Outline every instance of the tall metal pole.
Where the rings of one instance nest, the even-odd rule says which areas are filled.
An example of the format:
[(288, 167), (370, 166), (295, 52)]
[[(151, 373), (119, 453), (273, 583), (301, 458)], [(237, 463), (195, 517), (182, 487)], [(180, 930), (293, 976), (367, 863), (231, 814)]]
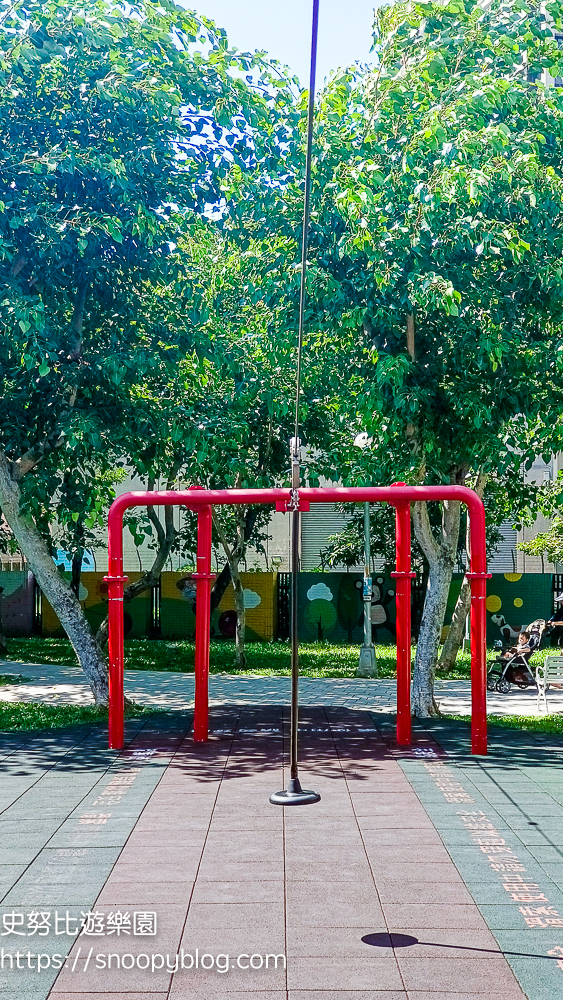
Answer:
[(301, 367), (305, 309), (307, 264), (310, 209), (312, 156), (319, 10), (320, 0), (313, 0), (311, 53), (309, 91), (302, 243), (297, 359), (294, 437), (290, 444), (292, 489), (289, 509), (291, 513), (291, 666), (292, 674), (290, 740), (290, 778), (287, 789), (270, 795), (270, 803), (281, 805), (294, 805), (309, 804), (321, 800), (318, 793), (302, 789), (298, 775), (298, 682), (299, 675), (298, 590), (300, 524), (300, 444), (299, 433), (300, 411)]
[[(297, 502), (291, 514), (291, 625), (291, 674), (292, 678), (291, 693), (290, 776), (292, 783), (298, 782), (298, 715), (299, 711), (298, 696), (299, 664), (298, 601), (300, 522), (299, 500), (297, 492)], [(292, 457), (292, 489), (298, 491), (300, 484), (299, 460), (295, 460), (295, 452)]]
[(359, 662), (356, 675), (360, 677), (377, 677), (378, 673), (376, 657), (372, 641), (371, 605), (372, 595), (371, 561), (370, 544), (370, 506), (367, 501), (364, 505), (364, 568), (363, 591), (364, 613), (364, 629), (363, 644), (361, 648)]

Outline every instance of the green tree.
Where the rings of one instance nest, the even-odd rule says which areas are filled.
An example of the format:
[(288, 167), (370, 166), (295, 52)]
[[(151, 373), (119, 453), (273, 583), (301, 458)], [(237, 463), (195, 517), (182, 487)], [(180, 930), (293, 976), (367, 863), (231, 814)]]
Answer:
[(144, 281), (157, 284), (179, 230), (177, 208), (185, 225), (186, 213), (222, 202), (221, 176), (227, 168), (243, 171), (274, 163), (278, 139), (278, 113), (289, 92), (279, 73), (271, 74), (261, 58), (237, 55), (212, 23), (163, 0), (120, 5), (112, 0), (48, 0), (1, 0), (0, 5), (0, 248), (0, 363), (4, 382), (0, 426), (0, 508), (42, 589), (54, 607), (86, 672), (97, 702), (107, 702), (106, 663), (73, 591), (52, 564), (50, 530), (55, 513), (60, 521), (83, 518), (86, 527), (102, 520), (93, 475), (109, 473), (119, 459), (135, 453), (135, 444), (126, 432), (132, 393), (145, 372), (158, 367), (166, 344), (151, 353), (140, 337), (133, 291)]
[[(559, 218), (563, 204), (561, 153), (563, 140), (562, 91), (542, 87), (537, 74), (546, 67), (559, 76), (561, 57), (540, 5), (515, 3), (394, 5), (376, 14), (377, 71), (354, 88), (348, 76), (334, 81), (325, 94), (321, 124), (323, 148), (317, 171), (317, 263), (334, 283), (338, 328), (355, 323), (358, 349), (353, 356), (364, 370), (352, 389), (350, 415), (374, 439), (370, 450), (352, 464), (348, 447), (341, 449), (348, 478), (375, 471), (377, 481), (402, 478), (412, 482), (476, 483), (483, 490), (490, 475), (504, 477), (538, 453), (555, 451), (561, 440), (562, 379), (559, 361), (563, 296)], [(413, 690), (413, 711), (423, 716), (434, 712), (433, 681), (441, 629), (460, 530), (460, 504), (442, 504), (441, 526), (434, 531), (426, 504), (413, 508), (414, 532), (429, 564), (429, 583), (417, 649)], [(348, 155), (334, 162), (330, 115), (343, 106), (349, 128)], [(561, 22), (558, 3), (547, 6), (556, 26)], [(326, 246), (329, 230), (337, 236)]]
[(534, 538), (521, 542), (517, 543), (517, 548), (527, 554), (533, 556), (539, 557), (542, 561), (542, 566), (545, 558), (549, 562), (556, 564), (563, 562), (563, 517), (558, 513), (554, 518), (550, 526), (546, 531), (537, 533)]
[[(324, 473), (347, 483), (396, 481), (485, 485), (491, 476), (502, 479), (561, 445), (561, 324), (563, 316), (562, 236), (559, 221), (563, 207), (563, 91), (542, 85), (540, 75), (547, 68), (553, 77), (563, 75), (562, 57), (552, 29), (561, 29), (561, 5), (494, 0), (489, 5), (453, 0), (448, 4), (410, 2), (379, 9), (374, 32), (378, 69), (367, 76), (337, 73), (321, 95), (316, 129), (308, 308), (309, 351), (323, 341), (335, 360), (324, 390), (332, 392), (333, 442), (325, 456)], [(412, 709), (421, 717), (435, 712), (433, 681), (446, 602), (460, 535), (460, 504), (443, 503), (434, 529), (426, 504), (413, 507), (414, 532), (429, 565), (429, 581), (415, 663)], [(234, 228), (246, 217), (263, 218), (283, 232), (296, 232), (301, 200), (301, 159), (295, 155), (285, 188), (262, 193), (257, 185), (252, 205), (239, 202), (231, 219)], [(358, 456), (350, 446), (358, 431), (367, 431), (373, 443)]]
[[(160, 373), (150, 388), (151, 410), (157, 415), (158, 427), (149, 437), (150, 447), (145, 460), (154, 469), (162, 454), (175, 463), (182, 480), (211, 488), (267, 487), (289, 483), (289, 440), (293, 431), (295, 384), (295, 329), (286, 323), (286, 311), (293, 308), (293, 285), (288, 292), (278, 281), (278, 267), (288, 249), (287, 242), (272, 235), (269, 239), (252, 241), (244, 252), (211, 226), (201, 226), (197, 234), (179, 244), (178, 251), (182, 264), (174, 280), (157, 301), (163, 317), (174, 315), (174, 330), (168, 333), (170, 382), (164, 391)], [(240, 570), (249, 548), (263, 552), (271, 509), (253, 505), (214, 509), (214, 535), (224, 553), (228, 572), (222, 571), (216, 585), (217, 602), (228, 582), (232, 580), (237, 615), (236, 646), (238, 666), (244, 667), (245, 606)], [(323, 363), (310, 356), (303, 371), (304, 432), (308, 446), (315, 449), (326, 444), (328, 421), (319, 395)], [(179, 343), (192, 342), (190, 357), (175, 347), (173, 337)], [(178, 311), (177, 298), (187, 306)]]

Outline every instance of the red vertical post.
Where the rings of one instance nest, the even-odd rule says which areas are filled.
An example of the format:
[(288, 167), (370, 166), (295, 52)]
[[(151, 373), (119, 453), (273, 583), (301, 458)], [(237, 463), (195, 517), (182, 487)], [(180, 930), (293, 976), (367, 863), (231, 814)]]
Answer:
[(108, 640), (109, 670), (109, 749), (122, 749), (124, 744), (124, 634), (123, 611), (123, 586), (128, 577), (121, 576), (109, 577), (104, 578), (108, 584), (108, 613), (109, 635)]
[(115, 500), (111, 507), (108, 516), (108, 576), (103, 579), (108, 585), (108, 643), (109, 665), (108, 690), (109, 700), (108, 723), (110, 749), (122, 749), (124, 744), (124, 635), (123, 612), (123, 586), (127, 579), (123, 574), (123, 545), (122, 541), (123, 519), (123, 500)]
[(469, 573), (471, 584), (471, 604), (470, 621), (471, 643), (471, 686), (472, 708), (472, 754), (483, 755), (487, 754), (487, 717), (486, 694), (486, 582), (489, 575), (485, 573)]
[(491, 577), (486, 568), (485, 512), (482, 502), (476, 502), (469, 507), (470, 523), (470, 570), (467, 574), (471, 587), (470, 631), (471, 635), (471, 680), (472, 702), (472, 753), (484, 756), (487, 752), (486, 660), (486, 580)]
[(476, 497), (468, 506), (470, 521), (470, 571), (466, 575), (470, 581), (471, 591), (470, 629), (471, 635), (471, 681), (472, 703), (472, 753), (482, 755), (487, 753), (486, 658), (486, 580), (492, 576), (487, 572), (486, 555), (485, 512), (482, 501)]
[(416, 574), (411, 571), (411, 529), (410, 502), (397, 502), (395, 506), (396, 510), (396, 570), (390, 575), (397, 580), (396, 591), (396, 630), (397, 652), (397, 741), (399, 745), (407, 746), (411, 745), (411, 580)]
[(195, 674), (194, 740), (199, 742), (208, 740), (208, 679), (209, 675), (210, 611), (211, 582), (213, 578), (211, 570), (212, 522), (212, 506), (205, 506), (198, 511), (197, 568), (192, 577), (197, 580), (196, 607)]

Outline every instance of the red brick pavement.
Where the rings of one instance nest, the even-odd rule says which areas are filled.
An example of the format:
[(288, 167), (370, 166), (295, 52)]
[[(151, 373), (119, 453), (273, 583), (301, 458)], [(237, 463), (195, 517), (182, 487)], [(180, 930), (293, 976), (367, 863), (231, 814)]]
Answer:
[[(377, 733), (353, 732), (371, 726), (367, 715), (330, 709), (304, 710), (302, 783), (321, 792), (322, 801), (314, 806), (281, 809), (268, 804), (269, 793), (285, 785), (283, 736), (247, 730), (280, 727), (282, 709), (234, 710), (228, 721), (238, 720), (238, 732), (198, 745), (185, 738), (143, 811), (95, 905), (98, 910), (155, 910), (159, 919), (156, 938), (79, 938), (72, 955), (82, 946), (75, 970), (63, 969), (50, 994), (51, 1000), (124, 997), (128, 1000), (213, 1000), (216, 996), (247, 995), (253, 1000), (484, 1000), (526, 1000), (520, 988), (459, 875), (433, 825), (391, 752)], [(287, 968), (208, 970), (148, 971), (115, 967), (125, 953), (178, 954), (254, 956), (287, 955)], [(109, 952), (114, 956), (111, 970), (96, 968), (96, 955)]]

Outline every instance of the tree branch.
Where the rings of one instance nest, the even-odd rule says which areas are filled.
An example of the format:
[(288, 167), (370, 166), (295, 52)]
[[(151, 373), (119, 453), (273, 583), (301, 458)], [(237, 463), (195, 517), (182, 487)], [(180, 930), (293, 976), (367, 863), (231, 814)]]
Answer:
[(83, 345), (82, 333), (85, 307), (86, 299), (89, 286), (89, 281), (84, 281), (78, 287), (74, 305), (73, 314), (71, 322), (71, 329), (74, 336), (74, 344), (69, 355), (68, 361), (79, 361), (82, 355)]
[(221, 523), (214, 510), (212, 516), (214, 526), (224, 550), (229, 564), (233, 561), (233, 553), (230, 548), (225, 532)]
[(407, 315), (407, 349), (412, 361), (416, 361), (415, 342), (415, 321), (413, 312)]
[(51, 453), (61, 446), (64, 441), (64, 436), (59, 430), (55, 431), (41, 442), (34, 445), (18, 459), (11, 464), (11, 477), (16, 482), (20, 482), (26, 474), (38, 465), (46, 455)]
[(152, 524), (155, 529), (157, 536), (159, 547), (165, 544), (166, 538), (166, 532), (162, 525), (158, 516), (155, 511), (154, 506), (147, 506), (147, 515)]

